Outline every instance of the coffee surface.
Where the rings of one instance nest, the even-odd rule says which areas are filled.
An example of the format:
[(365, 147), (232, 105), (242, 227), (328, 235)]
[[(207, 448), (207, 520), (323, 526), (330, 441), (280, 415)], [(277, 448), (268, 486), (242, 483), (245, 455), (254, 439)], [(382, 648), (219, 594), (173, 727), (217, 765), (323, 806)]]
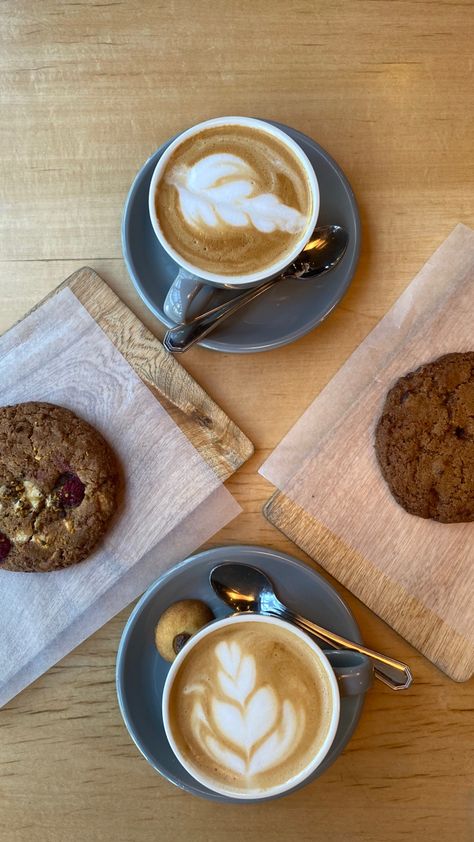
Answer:
[(291, 633), (275, 626), (249, 622), (217, 630), (199, 641), (184, 661), (175, 678), (170, 695), (170, 727), (179, 749), (192, 768), (220, 788), (236, 792), (261, 792), (287, 782), (308, 766), (327, 736), (331, 719), (331, 688), (325, 671), (308, 646)]
[(312, 211), (312, 193), (304, 167), (291, 150), (275, 137), (262, 130), (247, 126), (230, 124), (208, 128), (185, 140), (176, 148), (166, 166), (157, 187), (155, 205), (160, 226), (169, 244), (186, 260), (198, 268), (224, 275), (242, 275), (254, 273), (274, 264), (289, 254), (305, 233)]

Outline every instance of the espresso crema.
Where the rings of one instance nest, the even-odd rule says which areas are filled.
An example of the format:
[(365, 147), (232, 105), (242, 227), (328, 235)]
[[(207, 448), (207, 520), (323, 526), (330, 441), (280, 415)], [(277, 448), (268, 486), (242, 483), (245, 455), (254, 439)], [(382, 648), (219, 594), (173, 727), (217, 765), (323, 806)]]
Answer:
[(308, 766), (326, 739), (331, 723), (331, 687), (326, 672), (310, 648), (296, 636), (277, 626), (255, 622), (246, 622), (219, 629), (198, 641), (180, 667), (172, 685), (169, 702), (169, 723), (174, 740), (190, 768), (206, 779), (209, 785), (236, 792), (254, 791), (259, 793), (288, 782)]
[(276, 137), (258, 128), (237, 124), (211, 126), (186, 139), (176, 147), (165, 167), (156, 188), (155, 207), (159, 224), (166, 239), (179, 255), (194, 266), (220, 275), (237, 276), (256, 273), (272, 266), (292, 252), (307, 230), (313, 207), (312, 191), (304, 166), (290, 148)]

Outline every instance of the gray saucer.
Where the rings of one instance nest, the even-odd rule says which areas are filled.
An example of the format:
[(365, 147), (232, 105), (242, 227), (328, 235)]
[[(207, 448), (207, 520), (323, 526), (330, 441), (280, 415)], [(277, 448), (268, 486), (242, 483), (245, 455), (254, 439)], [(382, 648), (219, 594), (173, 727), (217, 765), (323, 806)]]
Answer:
[[(116, 672), (116, 680), (119, 705), (126, 726), (137, 747), (154, 769), (180, 788), (199, 796), (225, 802), (243, 803), (241, 800), (217, 795), (193, 779), (184, 769), (171, 751), (164, 731), (161, 714), (162, 691), (169, 666), (157, 653), (154, 643), (154, 628), (161, 613), (173, 602), (185, 598), (198, 598), (207, 603), (218, 619), (231, 613), (215, 595), (208, 582), (210, 570), (217, 564), (227, 561), (253, 564), (268, 573), (275, 585), (277, 592), (290, 608), (330, 629), (358, 642), (362, 642), (359, 630), (349, 610), (338, 594), (325, 579), (305, 564), (283, 553), (256, 546), (227, 546), (213, 549), (194, 555), (176, 566), (150, 586), (137, 604), (125, 626), (118, 649)], [(316, 778), (334, 762), (352, 736), (361, 714), (364, 696), (351, 696), (341, 698), (340, 722), (332, 748), (321, 765), (309, 780)]]
[[(333, 159), (312, 139), (290, 127), (274, 122), (281, 129), (289, 134), (304, 150), (313, 164), (320, 185), (321, 203), (318, 225), (336, 223), (345, 227), (349, 233), (349, 244), (346, 254), (337, 267), (325, 276), (309, 281), (284, 281), (228, 320), (200, 344), (207, 348), (223, 352), (246, 353), (269, 350), (292, 342), (309, 332), (323, 320), (339, 302), (351, 282), (358, 260), (360, 245), (360, 222), (354, 194), (343, 172)], [(122, 223), (122, 246), (124, 258), (131, 278), (139, 294), (147, 306), (163, 324), (169, 327), (173, 324), (164, 313), (163, 304), (168, 290), (179, 268), (160, 245), (154, 233), (148, 214), (148, 192), (152, 174), (157, 162), (173, 137), (151, 156), (136, 176), (126, 201)]]

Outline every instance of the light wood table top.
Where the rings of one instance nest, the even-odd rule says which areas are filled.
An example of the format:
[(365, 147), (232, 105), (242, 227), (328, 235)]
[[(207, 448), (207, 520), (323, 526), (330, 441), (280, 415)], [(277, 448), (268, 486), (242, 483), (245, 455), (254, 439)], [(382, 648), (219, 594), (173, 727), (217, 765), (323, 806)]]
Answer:
[[(280, 120), (314, 137), (344, 168), (359, 200), (363, 226), (363, 249), (357, 276), (342, 303), (319, 329), (291, 346), (256, 356), (233, 356), (192, 349), (183, 364), (254, 441), (257, 454), (227, 485), (246, 511), (211, 543), (259, 543), (304, 556), (263, 518), (261, 508), (273, 488), (256, 473), (264, 458), (385, 312), (458, 221), (473, 226), (473, 61), (474, 7), (471, 2), (254, 0), (176, 0), (171, 3), (7, 0), (0, 6), (0, 168), (0, 329), (6, 329), (75, 269), (87, 264), (96, 269), (155, 333), (163, 330), (141, 304), (127, 276), (120, 248), (120, 214), (131, 181), (143, 161), (170, 135), (211, 115), (241, 113)], [(378, 683), (368, 697), (363, 719), (349, 747), (323, 778), (287, 799), (255, 806), (217, 806), (182, 793), (156, 775), (135, 750), (122, 723), (115, 697), (113, 662), (128, 608), (0, 712), (0, 836), (3, 842), (131, 842), (277, 839), (382, 842), (404, 840), (474, 840), (474, 682), (458, 685), (448, 680), (340, 586), (368, 643), (410, 663), (417, 681), (407, 694), (395, 694)]]

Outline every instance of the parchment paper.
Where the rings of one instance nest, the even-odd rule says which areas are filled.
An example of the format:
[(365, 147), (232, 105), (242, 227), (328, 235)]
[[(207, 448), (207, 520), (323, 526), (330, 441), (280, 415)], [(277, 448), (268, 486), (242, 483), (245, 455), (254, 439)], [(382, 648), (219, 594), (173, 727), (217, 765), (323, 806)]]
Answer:
[(447, 352), (474, 350), (474, 231), (459, 224), (428, 261), (392, 308), (354, 353), (290, 431), (260, 469), (261, 473), (301, 507), (395, 581), (403, 586), (456, 631), (474, 642), (474, 523), (442, 524), (409, 515), (394, 500), (381, 476), (374, 453), (374, 430), (388, 390), (398, 377)]
[(195, 549), (242, 511), (239, 505), (70, 290), (65, 288), (0, 339), (0, 400), (2, 405), (31, 400), (45, 400), (70, 408), (101, 431), (118, 456), (125, 475), (124, 502), (108, 533), (86, 561), (66, 569), (50, 573), (16, 573), (0, 570), (0, 615), (3, 621), (0, 642), (0, 706), (6, 702), (139, 595), (158, 575)]

